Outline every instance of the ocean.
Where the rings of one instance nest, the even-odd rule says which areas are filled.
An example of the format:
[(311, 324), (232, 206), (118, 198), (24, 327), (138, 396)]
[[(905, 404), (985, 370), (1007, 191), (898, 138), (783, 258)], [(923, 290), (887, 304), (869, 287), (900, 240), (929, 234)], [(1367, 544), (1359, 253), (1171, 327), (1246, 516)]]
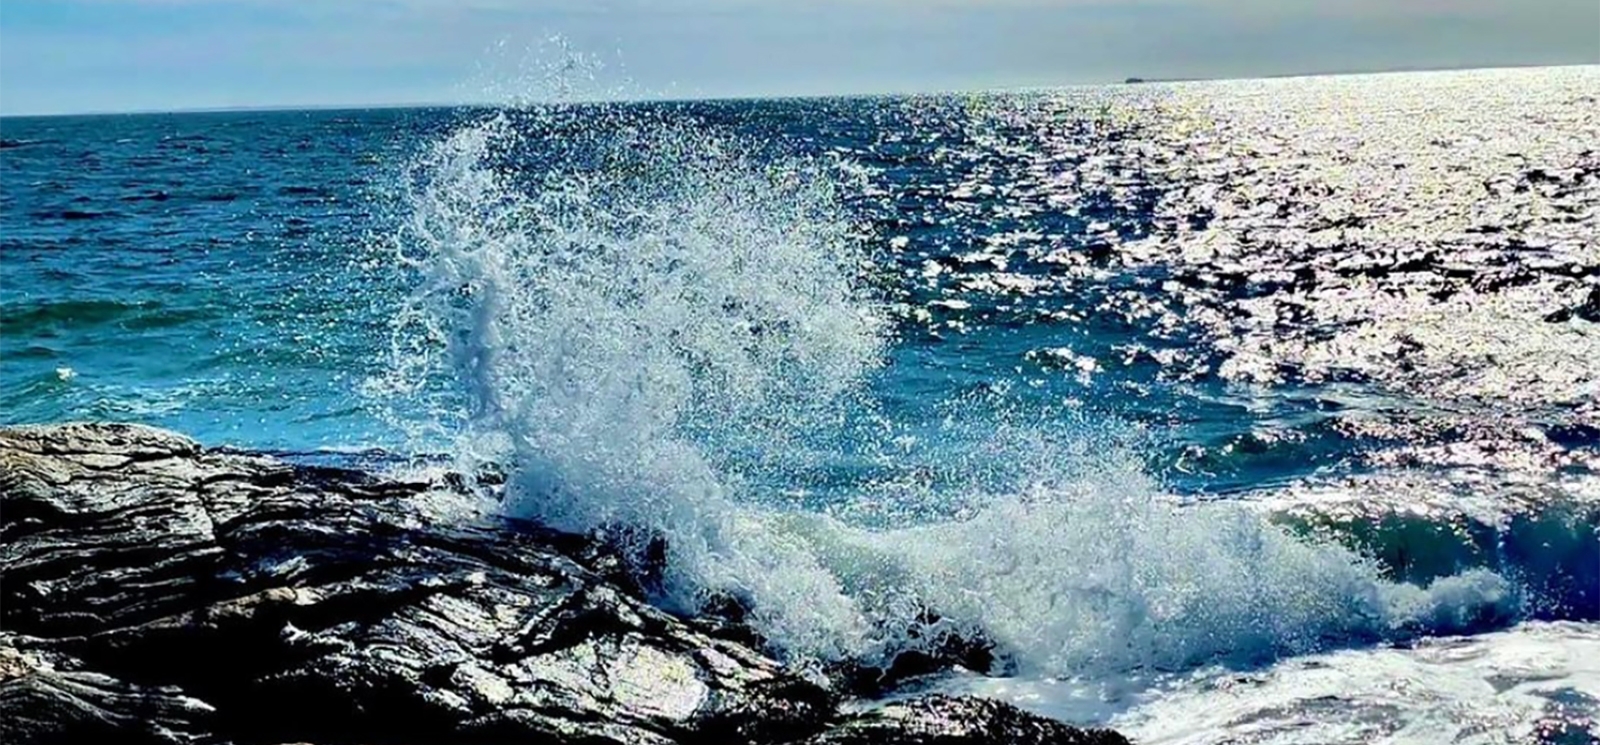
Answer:
[(686, 614), (735, 599), (777, 654), (797, 666), (888, 665), (897, 654), (962, 639), (993, 645), (993, 665), (915, 680), (913, 688), (988, 694), (1078, 724), (1109, 724), (1143, 743), (1600, 743), (1600, 67), (1573, 67), (1106, 86), (925, 96), (4, 118), (0, 134), (0, 423), (127, 420), (176, 429), (206, 443), (385, 471), (449, 468), (502, 474), (506, 485), (440, 520), (498, 511), (572, 530), (610, 530), (642, 562), (665, 539), (657, 603)]

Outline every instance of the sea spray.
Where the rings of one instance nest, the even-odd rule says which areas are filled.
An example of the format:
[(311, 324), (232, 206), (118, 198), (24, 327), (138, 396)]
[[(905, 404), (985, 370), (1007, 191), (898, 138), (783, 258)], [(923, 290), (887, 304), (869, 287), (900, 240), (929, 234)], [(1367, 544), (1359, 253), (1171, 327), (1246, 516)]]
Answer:
[[(874, 408), (872, 383), (891, 338), (883, 313), (860, 282), (865, 258), (825, 169), (801, 161), (752, 157), (751, 147), (671, 108), (552, 105), (481, 115), (442, 138), (419, 160), (410, 183), (411, 216), (398, 241), (419, 288), (396, 318), (395, 392), (411, 397), (432, 426), (455, 435), (462, 458), (504, 466), (509, 476), (501, 509), (570, 530), (609, 530), (638, 562), (650, 561), (652, 540), (665, 542), (660, 601), (687, 612), (727, 596), (745, 605), (752, 626), (790, 659), (887, 661), (897, 653), (951, 634), (986, 637), (1022, 669), (1056, 675), (1098, 675), (1138, 669), (1171, 670), (1221, 658), (1248, 662), (1344, 643), (1468, 629), (1513, 615), (1517, 598), (1499, 577), (1482, 571), (1448, 579), (1426, 589), (1384, 581), (1377, 565), (1338, 546), (1295, 537), (1240, 507), (1216, 504), (1180, 508), (1115, 439), (983, 401), (965, 401), (933, 428), (887, 420)], [(831, 489), (829, 510), (805, 510), (781, 499), (783, 474), (828, 467), (829, 445), (880, 465), (890, 456), (925, 464)], [(846, 519), (856, 509), (879, 512), (871, 530)]]
[[(860, 485), (849, 515), (870, 514), (873, 529), (822, 516), (788, 516), (792, 534), (803, 535), (877, 627), (889, 634), (879, 654), (926, 646), (950, 635), (991, 640), (1004, 658), (1004, 669), (1027, 675), (1114, 678), (1133, 671), (1170, 672), (1216, 661), (1246, 666), (1342, 644), (1394, 641), (1424, 634), (1464, 633), (1507, 623), (1519, 612), (1520, 595), (1496, 574), (1478, 569), (1438, 580), (1426, 588), (1384, 580), (1382, 566), (1329, 540), (1296, 535), (1246, 507), (1229, 502), (1182, 503), (1142, 469), (1137, 438), (1111, 422), (1092, 423), (1055, 411), (1048, 418), (979, 396), (960, 399), (963, 416), (949, 418), (905, 448), (903, 478)], [(923, 628), (932, 609), (937, 628)]]
[[(404, 371), (415, 381), (442, 364), (466, 388), (465, 408), (457, 413), (462, 452), (513, 467), (503, 508), (569, 530), (624, 526), (668, 542), (664, 600), (692, 608), (710, 594), (731, 594), (759, 609), (811, 605), (819, 629), (859, 622), (833, 578), (803, 547), (772, 535), (765, 522), (736, 508), (737, 469), (717, 467), (735, 454), (774, 453), (836, 416), (844, 397), (882, 357), (883, 323), (856, 283), (862, 259), (827, 185), (803, 166), (758, 166), (729, 143), (682, 123), (616, 116), (601, 106), (493, 114), (444, 138), (420, 161), (405, 240), (422, 285), (398, 325), (425, 342), (405, 346)], [(769, 619), (775, 631), (793, 617), (787, 613)], [(648, 552), (643, 538), (631, 554)], [(535, 163), (519, 171), (505, 163)]]

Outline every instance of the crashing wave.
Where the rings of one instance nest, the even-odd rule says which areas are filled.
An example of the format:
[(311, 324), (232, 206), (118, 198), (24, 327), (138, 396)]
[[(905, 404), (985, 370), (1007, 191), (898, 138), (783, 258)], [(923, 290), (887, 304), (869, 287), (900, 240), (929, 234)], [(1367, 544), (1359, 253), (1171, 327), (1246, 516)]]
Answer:
[(1376, 562), (1334, 542), (1297, 534), (1240, 505), (1178, 505), (1113, 436), (1014, 415), (971, 400), (929, 420), (907, 421), (906, 403), (872, 386), (891, 348), (891, 331), (862, 279), (865, 256), (825, 168), (802, 161), (761, 159), (703, 122), (673, 119), (673, 110), (559, 105), (487, 115), (451, 131), (418, 162), (410, 187), (411, 217), (398, 243), (419, 287), (396, 320), (395, 365), (387, 389), (420, 412), (427, 425), (455, 436), (462, 459), (502, 464), (509, 474), (501, 509), (572, 530), (627, 528), (633, 557), (645, 562), (657, 537), (667, 546), (660, 600), (687, 612), (735, 597), (755, 630), (796, 661), (864, 660), (877, 663), (957, 634), (995, 643), (1016, 668), (1054, 674), (1185, 667), (1219, 659), (1257, 660), (1350, 642), (1469, 630), (1515, 617), (1523, 599), (1499, 574), (1475, 569), (1420, 585), (1391, 581)]

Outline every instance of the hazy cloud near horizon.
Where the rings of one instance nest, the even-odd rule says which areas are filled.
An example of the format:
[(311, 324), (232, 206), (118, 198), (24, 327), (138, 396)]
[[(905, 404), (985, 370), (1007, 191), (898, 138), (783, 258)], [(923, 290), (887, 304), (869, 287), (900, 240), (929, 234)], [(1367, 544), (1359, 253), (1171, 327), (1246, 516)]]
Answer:
[(260, 0), (6, 0), (0, 8), (0, 113), (463, 101), (503, 97), (528, 84), (516, 63), (541, 40), (561, 34), (573, 48), (605, 60), (607, 89), (635, 96), (745, 96), (960, 89), (1100, 82), (1128, 77), (1234, 77), (1306, 72), (1600, 62), (1600, 0), (1131, 0), (817, 0), (807, 3), (772, 0), (563, 0), (326, 0), (308, 4)]

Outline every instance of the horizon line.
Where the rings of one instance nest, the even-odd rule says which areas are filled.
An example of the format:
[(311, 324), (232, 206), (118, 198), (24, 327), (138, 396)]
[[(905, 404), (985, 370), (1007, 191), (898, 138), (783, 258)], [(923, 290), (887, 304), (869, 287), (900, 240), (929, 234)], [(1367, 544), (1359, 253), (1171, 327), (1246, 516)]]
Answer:
[[(836, 99), (955, 96), (989, 93), (1025, 93), (1067, 89), (1124, 86), (1144, 86), (1328, 77), (1480, 71), (1600, 67), (1600, 61), (1593, 62), (1506, 64), (1479, 66), (1431, 66), (1371, 69), (1341, 69), (1242, 76), (1190, 77), (1152, 77), (1130, 76), (1122, 80), (1054, 84), (889, 91), (885, 90), (830, 93), (784, 94), (737, 94), (678, 97), (672, 95), (539, 101), (520, 105), (577, 105), (781, 101), (812, 101)], [(115, 109), (13, 113), (0, 112), (0, 119), (244, 113), (279, 113), (301, 111), (346, 111), (513, 107), (519, 105), (503, 101), (473, 101), (459, 100), (367, 103), (248, 104), (229, 106), (206, 106), (171, 108)]]

